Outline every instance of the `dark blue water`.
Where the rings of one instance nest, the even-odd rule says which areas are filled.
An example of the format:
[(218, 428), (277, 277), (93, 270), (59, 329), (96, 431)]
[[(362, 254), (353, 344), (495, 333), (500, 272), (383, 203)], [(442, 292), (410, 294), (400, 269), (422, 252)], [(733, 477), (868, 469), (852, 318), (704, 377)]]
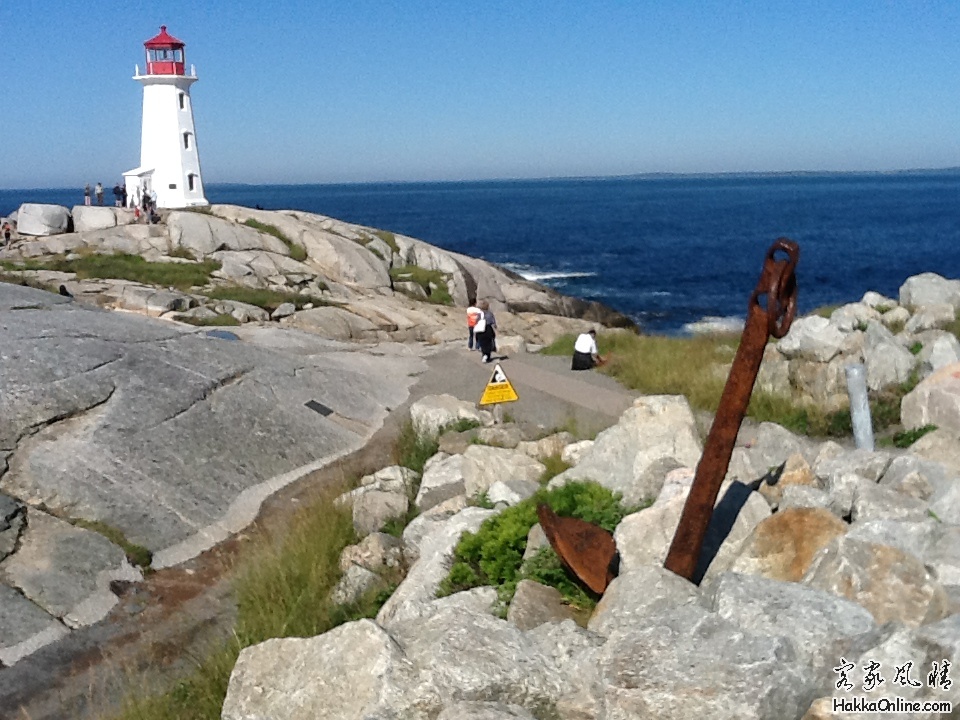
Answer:
[[(910, 275), (930, 270), (949, 277), (960, 277), (960, 170), (922, 173), (707, 176), (483, 182), (273, 186), (207, 185), (209, 201), (275, 209), (301, 209), (416, 237), (441, 247), (503, 264), (568, 294), (599, 300), (634, 317), (649, 332), (677, 333), (687, 324), (708, 316), (743, 317), (767, 247), (779, 236), (788, 236), (802, 247), (798, 273), (800, 311), (855, 300), (870, 289), (895, 297), (900, 284)], [(82, 192), (60, 190), (0, 191), (0, 215), (25, 201), (73, 204), (82, 200)]]

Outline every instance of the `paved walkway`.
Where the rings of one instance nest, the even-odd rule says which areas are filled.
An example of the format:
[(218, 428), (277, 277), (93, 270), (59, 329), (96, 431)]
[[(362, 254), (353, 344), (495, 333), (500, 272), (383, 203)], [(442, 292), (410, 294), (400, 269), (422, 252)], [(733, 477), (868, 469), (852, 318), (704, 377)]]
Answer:
[(419, 381), (413, 390), (411, 402), (425, 395), (447, 393), (472, 402), (478, 401), (498, 362), (519, 396), (519, 401), (503, 405), (504, 413), (519, 422), (531, 423), (547, 429), (564, 428), (588, 437), (615, 423), (639, 394), (624, 388), (611, 378), (594, 371), (573, 372), (570, 368), (570, 359), (525, 353), (512, 356), (494, 356), (495, 363), (481, 364), (479, 354), (463, 348), (449, 348), (429, 357), (430, 370)]

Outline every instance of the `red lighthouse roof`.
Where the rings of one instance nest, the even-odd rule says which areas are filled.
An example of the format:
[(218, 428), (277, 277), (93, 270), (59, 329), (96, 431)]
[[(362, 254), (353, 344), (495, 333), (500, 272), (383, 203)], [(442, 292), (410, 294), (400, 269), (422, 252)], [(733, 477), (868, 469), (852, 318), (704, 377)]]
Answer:
[(181, 41), (167, 33), (166, 25), (160, 27), (160, 33), (154, 37), (148, 40), (144, 44), (145, 48), (149, 49), (154, 48), (169, 48), (174, 47), (179, 48), (183, 48), (185, 44)]

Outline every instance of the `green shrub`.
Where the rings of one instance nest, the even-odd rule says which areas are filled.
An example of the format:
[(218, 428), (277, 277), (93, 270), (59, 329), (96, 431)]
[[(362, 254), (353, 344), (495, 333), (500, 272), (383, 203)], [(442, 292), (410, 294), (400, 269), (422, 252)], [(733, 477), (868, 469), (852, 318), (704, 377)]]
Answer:
[(522, 579), (529, 579), (548, 586), (556, 588), (567, 602), (574, 607), (588, 609), (595, 606), (596, 600), (592, 593), (587, 590), (574, 579), (552, 547), (546, 546), (525, 562), (522, 567)]
[(909, 347), (909, 351), (914, 355), (918, 355), (923, 349), (923, 345), (920, 341), (916, 341)]
[(621, 506), (620, 496), (593, 482), (573, 482), (552, 490), (542, 489), (532, 497), (484, 521), (477, 533), (465, 533), (456, 547), (450, 572), (441, 584), (439, 595), (446, 595), (482, 585), (491, 585), (495, 587), (502, 602), (508, 604), (512, 598), (521, 576), (522, 558), (530, 529), (538, 522), (536, 508), (539, 503), (547, 503), (558, 515), (576, 517), (600, 526), (612, 532), (623, 517), (636, 510)]
[(893, 445), (898, 448), (906, 448), (910, 446), (925, 435), (938, 429), (937, 425), (929, 424), (921, 427), (910, 430), (902, 431), (894, 434), (892, 441)]

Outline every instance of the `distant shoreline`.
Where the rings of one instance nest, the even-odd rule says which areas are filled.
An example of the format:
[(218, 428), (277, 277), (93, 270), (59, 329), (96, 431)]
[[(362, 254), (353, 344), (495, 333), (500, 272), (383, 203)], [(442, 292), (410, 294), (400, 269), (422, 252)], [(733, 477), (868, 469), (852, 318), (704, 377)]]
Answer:
[[(504, 178), (463, 179), (459, 180), (376, 180), (329, 182), (206, 182), (207, 188), (280, 187), (306, 187), (317, 186), (326, 187), (361, 186), (470, 185), (468, 184), (585, 181), (593, 182), (639, 180), (745, 179), (808, 177), (882, 177), (935, 175), (940, 176), (960, 176), (960, 166), (941, 168), (924, 168), (889, 170), (850, 170), (731, 171), (727, 172), (656, 172), (615, 175), (600, 175)], [(76, 190), (75, 186), (22, 187), (0, 188), (2, 193), (42, 191), (47, 192)]]

